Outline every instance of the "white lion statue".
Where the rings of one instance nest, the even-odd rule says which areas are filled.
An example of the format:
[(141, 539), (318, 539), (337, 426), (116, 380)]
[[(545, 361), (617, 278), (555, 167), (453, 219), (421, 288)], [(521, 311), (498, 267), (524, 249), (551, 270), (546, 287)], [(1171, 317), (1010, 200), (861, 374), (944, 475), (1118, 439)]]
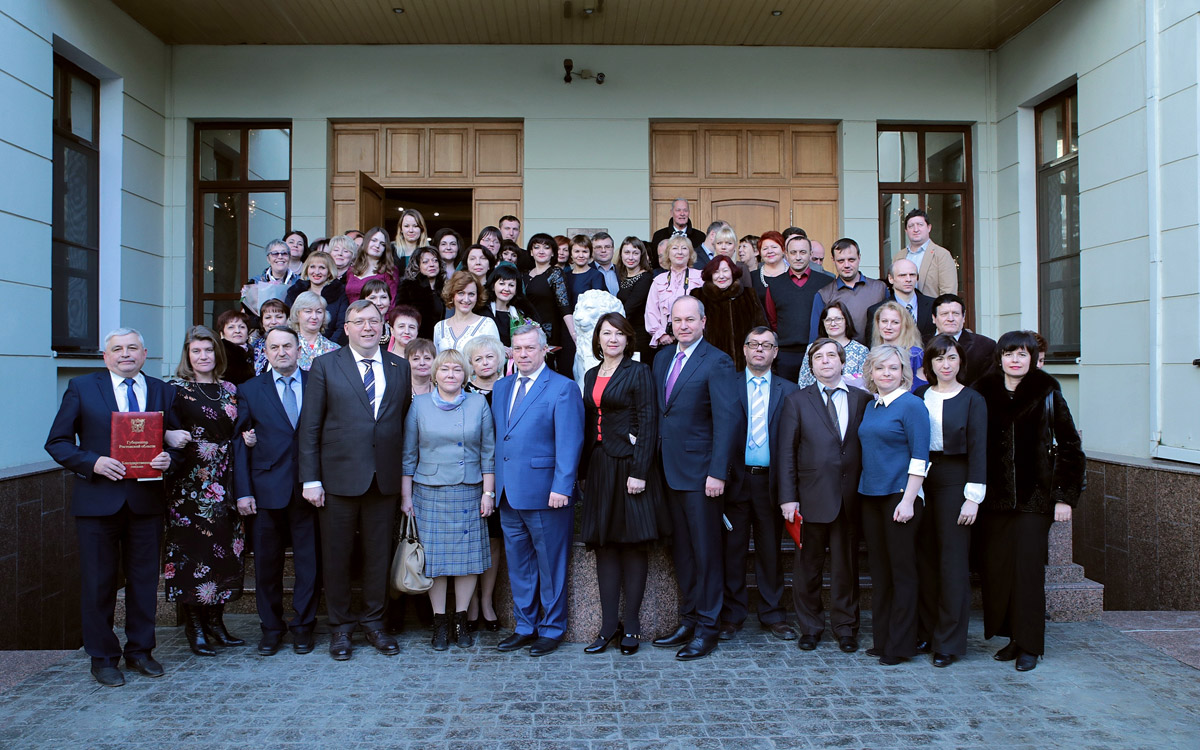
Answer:
[(576, 353), (573, 369), (574, 377), (582, 392), (584, 385), (584, 376), (587, 371), (598, 364), (592, 349), (593, 330), (598, 320), (605, 314), (612, 312), (625, 313), (623, 305), (616, 297), (604, 290), (587, 290), (579, 296), (574, 312), (574, 322), (576, 333)]

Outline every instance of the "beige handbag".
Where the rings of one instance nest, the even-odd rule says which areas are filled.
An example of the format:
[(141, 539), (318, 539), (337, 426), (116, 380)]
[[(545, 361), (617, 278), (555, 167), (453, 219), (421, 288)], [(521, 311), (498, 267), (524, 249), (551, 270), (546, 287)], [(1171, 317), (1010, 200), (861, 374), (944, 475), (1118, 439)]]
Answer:
[(402, 514), (400, 530), (400, 538), (390, 570), (390, 583), (393, 591), (403, 594), (414, 594), (426, 592), (433, 586), (433, 580), (424, 574), (425, 556), (423, 547), (419, 539), (415, 519), (406, 514)]

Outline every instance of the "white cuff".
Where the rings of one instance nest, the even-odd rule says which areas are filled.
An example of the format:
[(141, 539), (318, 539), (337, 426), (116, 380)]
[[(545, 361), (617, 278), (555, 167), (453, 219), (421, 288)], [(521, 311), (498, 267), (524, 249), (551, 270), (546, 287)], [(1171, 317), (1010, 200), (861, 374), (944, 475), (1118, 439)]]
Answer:
[(965, 484), (964, 493), (964, 498), (977, 504), (982, 503), (986, 495), (986, 484), (980, 483), (973, 483), (969, 482)]
[(911, 458), (907, 474), (925, 477), (927, 474), (928, 462), (924, 460), (913, 458)]
[(320, 488), (323, 486), (321, 481), (311, 481), (303, 483), (302, 489), (306, 490), (314, 488)]

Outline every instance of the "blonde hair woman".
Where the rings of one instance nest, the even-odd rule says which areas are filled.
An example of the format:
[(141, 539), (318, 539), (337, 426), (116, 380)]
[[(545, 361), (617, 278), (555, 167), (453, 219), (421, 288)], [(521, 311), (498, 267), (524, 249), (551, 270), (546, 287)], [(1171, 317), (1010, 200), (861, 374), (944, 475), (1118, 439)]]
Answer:
[(922, 369), (923, 355), (921, 336), (913, 317), (897, 302), (889, 300), (882, 303), (876, 308), (871, 321), (870, 344), (874, 347), (885, 344), (896, 347), (908, 353), (908, 361), (911, 369), (910, 388), (912, 390), (928, 385)]
[(664, 241), (659, 253), (659, 264), (667, 270), (654, 278), (647, 297), (645, 313), (645, 324), (651, 346), (656, 353), (672, 345), (676, 340), (667, 330), (670, 319), (671, 306), (677, 298), (688, 295), (692, 290), (700, 287), (703, 283), (701, 272), (692, 268), (697, 256), (691, 241), (685, 236), (674, 236)]

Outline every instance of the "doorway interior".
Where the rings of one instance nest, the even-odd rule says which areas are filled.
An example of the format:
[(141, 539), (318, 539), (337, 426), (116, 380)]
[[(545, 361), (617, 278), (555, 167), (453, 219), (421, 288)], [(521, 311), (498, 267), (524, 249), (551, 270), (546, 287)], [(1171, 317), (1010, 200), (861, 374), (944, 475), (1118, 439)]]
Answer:
[(430, 241), (438, 229), (449, 228), (458, 233), (468, 245), (475, 239), (472, 229), (473, 211), (473, 193), (472, 189), (450, 188), (384, 188), (384, 226), (395, 238), (398, 234), (398, 220), (401, 212), (406, 209), (417, 209), (424, 218)]

